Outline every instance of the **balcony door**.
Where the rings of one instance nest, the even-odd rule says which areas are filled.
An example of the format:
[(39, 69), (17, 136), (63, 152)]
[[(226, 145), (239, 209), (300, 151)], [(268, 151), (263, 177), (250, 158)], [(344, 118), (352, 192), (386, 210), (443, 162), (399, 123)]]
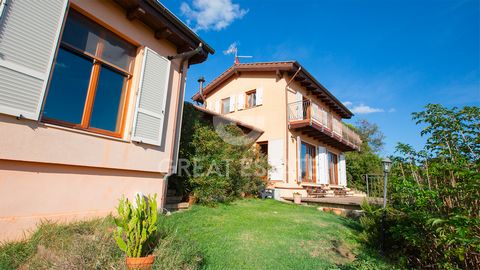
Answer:
[(329, 184), (334, 185), (338, 185), (338, 158), (336, 154), (329, 152), (328, 153), (328, 162), (329, 180)]
[(316, 155), (315, 146), (302, 142), (301, 145), (301, 152), (300, 150), (301, 156), (301, 163), (300, 161), (301, 167), (301, 178), (302, 182), (307, 182), (314, 183), (316, 178), (316, 172), (315, 159)]

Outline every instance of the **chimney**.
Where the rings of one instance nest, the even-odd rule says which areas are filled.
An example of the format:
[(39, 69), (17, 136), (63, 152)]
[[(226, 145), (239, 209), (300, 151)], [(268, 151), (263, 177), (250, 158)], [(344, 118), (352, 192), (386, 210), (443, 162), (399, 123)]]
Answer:
[(205, 108), (207, 107), (207, 103), (203, 93), (203, 83), (205, 82), (205, 78), (202, 76), (198, 79), (199, 85), (199, 93), (201, 98), (203, 102), (203, 107)]

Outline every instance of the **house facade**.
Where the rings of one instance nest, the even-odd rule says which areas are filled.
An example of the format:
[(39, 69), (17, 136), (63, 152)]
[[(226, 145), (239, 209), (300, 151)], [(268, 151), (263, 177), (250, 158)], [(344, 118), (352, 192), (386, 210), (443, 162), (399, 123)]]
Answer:
[(208, 109), (256, 127), (265, 131), (256, 141), (259, 150), (266, 154), (271, 168), (268, 177), (270, 186), (275, 188), (276, 197), (291, 196), (293, 192), (299, 192), (306, 196), (309, 187), (321, 187), (343, 188), (347, 187), (345, 152), (359, 150), (361, 143), (360, 137), (342, 122), (343, 118), (350, 118), (354, 115), (324, 87), (303, 67), (297, 62), (290, 61), (286, 62), (272, 62), (235, 64), (194, 95), (192, 99), (204, 105)]
[(190, 65), (202, 63), (215, 51), (156, 0), (51, 0), (47, 1), (3, 0), (0, 6), (0, 240), (17, 239), (43, 219), (66, 221), (105, 215), (113, 212), (121, 196), (132, 198), (137, 194), (158, 194), (159, 206), (163, 207), (167, 178), (176, 169), (186, 73)]

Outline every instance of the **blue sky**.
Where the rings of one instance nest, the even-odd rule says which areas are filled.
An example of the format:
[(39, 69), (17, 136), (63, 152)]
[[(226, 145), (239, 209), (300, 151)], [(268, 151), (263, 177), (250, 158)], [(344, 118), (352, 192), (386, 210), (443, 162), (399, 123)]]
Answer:
[(440, 103), (446, 106), (480, 105), (480, 0), (453, 1), (445, 0), (383, 0), (379, 1), (345, 0), (276, 1), (240, 0), (167, 0), (161, 2), (195, 30), (208, 43), (217, 50), (205, 63), (191, 67), (188, 75), (186, 101), (198, 90), (197, 78), (202, 75), (206, 77), (207, 83), (233, 64), (233, 56), (221, 53), (236, 41), (240, 55), (253, 55), (254, 59), (247, 59), (242, 62), (260, 61), (297, 60), (340, 100), (357, 113), (350, 122), (365, 119), (379, 125), (386, 137), (386, 145), (383, 154), (393, 154), (397, 142), (409, 143), (418, 148), (422, 146), (424, 141), (419, 135), (421, 128), (411, 121), (411, 113), (420, 110), (428, 103)]

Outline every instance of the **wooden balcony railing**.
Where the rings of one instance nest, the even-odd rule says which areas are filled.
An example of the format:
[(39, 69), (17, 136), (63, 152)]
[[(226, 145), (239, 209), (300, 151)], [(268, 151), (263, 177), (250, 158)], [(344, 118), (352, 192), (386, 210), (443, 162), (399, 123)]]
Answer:
[(304, 101), (299, 101), (288, 104), (288, 113), (290, 122), (301, 121), (310, 121), (310, 123), (314, 122), (324, 128), (331, 132), (340, 137), (344, 140), (354, 145), (359, 148), (362, 142), (359, 135), (335, 117), (330, 113), (325, 110), (319, 105), (315, 103), (310, 100), (302, 100)]

